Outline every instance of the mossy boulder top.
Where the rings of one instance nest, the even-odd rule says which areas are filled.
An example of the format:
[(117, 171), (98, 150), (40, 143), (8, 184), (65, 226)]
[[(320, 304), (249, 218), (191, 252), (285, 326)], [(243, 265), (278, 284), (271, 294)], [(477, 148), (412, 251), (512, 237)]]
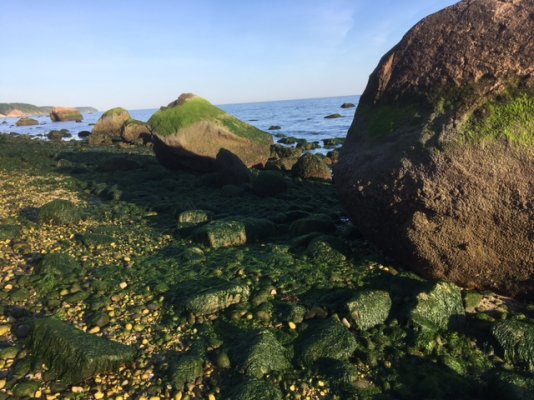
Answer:
[(22, 117), (24, 118), (20, 118), (16, 123), (16, 126), (27, 126), (38, 125), (39, 123), (38, 121), (32, 118), (26, 117)]
[(50, 113), (50, 117), (53, 122), (70, 121), (82, 121), (83, 117), (81, 113), (78, 109), (74, 108), (62, 107), (54, 107)]
[(119, 138), (124, 125), (132, 119), (128, 111), (121, 107), (117, 107), (109, 110), (104, 113), (99, 119), (93, 128), (92, 135), (98, 136), (102, 136), (115, 137)]
[(178, 99), (154, 114), (150, 119), (148, 123), (155, 137), (155, 153), (162, 164), (172, 168), (181, 168), (202, 171), (209, 171), (217, 169), (215, 161), (220, 150), (225, 149), (236, 155), (248, 167), (265, 164), (270, 154), (270, 146), (272, 142), (272, 136), (250, 125), (245, 123), (216, 107), (206, 100), (193, 94), (182, 94)]
[(531, 231), (534, 212), (531, 202), (534, 184), (534, 69), (533, 58), (534, 5), (533, 1), (497, 0), (473, 1), (464, 0), (424, 19), (414, 26), (393, 49), (384, 55), (370, 77), (334, 171), (335, 183), (340, 199), (356, 227), (389, 254), (424, 276), (452, 281), (460, 285), (488, 289), (513, 296), (534, 295), (534, 259), (532, 255)]

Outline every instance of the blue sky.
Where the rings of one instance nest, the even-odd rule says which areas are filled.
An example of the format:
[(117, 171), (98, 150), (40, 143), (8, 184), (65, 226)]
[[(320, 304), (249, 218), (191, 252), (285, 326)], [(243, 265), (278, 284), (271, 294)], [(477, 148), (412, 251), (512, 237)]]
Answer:
[(91, 105), (104, 110), (118, 105), (128, 108), (153, 108), (169, 102), (183, 92), (194, 92), (217, 104), (360, 94), (365, 87), (368, 77), (383, 54), (399, 41), (405, 32), (423, 17), (456, 2), (452, 0), (176, 0), (90, 0), (0, 0), (0, 26), (2, 30), (0, 73), (0, 102), (27, 102), (39, 105)]

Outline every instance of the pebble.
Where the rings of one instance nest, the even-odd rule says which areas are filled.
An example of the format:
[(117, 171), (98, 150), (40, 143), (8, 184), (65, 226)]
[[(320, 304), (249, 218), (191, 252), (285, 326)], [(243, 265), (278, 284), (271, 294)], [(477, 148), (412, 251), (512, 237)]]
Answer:
[(6, 334), (10, 332), (11, 328), (11, 326), (6, 324), (2, 324), (1, 326), (0, 324), (0, 336), (6, 335)]
[(297, 326), (294, 322), (290, 321), (288, 324), (289, 328), (292, 330), (296, 330)]
[(125, 289), (128, 285), (127, 283), (123, 281), (123, 282), (120, 283), (119, 286), (121, 289)]
[(98, 400), (99, 399), (105, 398), (104, 397), (104, 393), (100, 392), (97, 392), (94, 394), (94, 398)]
[(0, 382), (0, 390), (4, 389), (4, 388), (6, 385), (6, 381), (5, 379), (1, 379)]
[(99, 326), (96, 326), (92, 327), (89, 331), (89, 333), (94, 334), (99, 333), (101, 329), (100, 328)]

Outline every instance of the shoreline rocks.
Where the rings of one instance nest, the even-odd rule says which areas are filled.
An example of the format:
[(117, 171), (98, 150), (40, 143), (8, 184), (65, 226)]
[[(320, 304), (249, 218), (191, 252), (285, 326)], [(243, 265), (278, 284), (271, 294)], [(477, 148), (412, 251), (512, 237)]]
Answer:
[(49, 114), (51, 119), (53, 122), (72, 121), (82, 121), (83, 117), (81, 113), (78, 109), (74, 108), (62, 107), (54, 107)]

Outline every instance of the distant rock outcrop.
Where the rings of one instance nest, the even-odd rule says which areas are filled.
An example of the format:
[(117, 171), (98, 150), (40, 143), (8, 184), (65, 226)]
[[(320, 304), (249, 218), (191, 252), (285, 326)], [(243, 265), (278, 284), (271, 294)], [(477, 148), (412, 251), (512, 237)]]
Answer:
[(483, 288), (514, 296), (534, 296), (534, 254), (532, 250), (532, 222), (534, 218), (534, 40), (534, 2), (523, 0), (464, 0), (424, 19), (412, 28), (397, 45), (384, 56), (370, 78), (335, 169), (335, 182), (340, 198), (356, 227), (388, 253), (426, 277), (446, 279), (464, 286)]
[(186, 169), (200, 171), (217, 171), (216, 157), (221, 149), (225, 149), (234, 154), (248, 167), (264, 165), (269, 157), (272, 136), (248, 124), (241, 121), (213, 105), (206, 100), (192, 94), (182, 94), (178, 99), (154, 114), (148, 122), (154, 137), (154, 149), (159, 161), (164, 165), (170, 168)]
[(55, 122), (72, 121), (82, 121), (83, 117), (79, 110), (75, 108), (59, 107), (54, 107), (50, 112), (50, 116), (51, 120)]

